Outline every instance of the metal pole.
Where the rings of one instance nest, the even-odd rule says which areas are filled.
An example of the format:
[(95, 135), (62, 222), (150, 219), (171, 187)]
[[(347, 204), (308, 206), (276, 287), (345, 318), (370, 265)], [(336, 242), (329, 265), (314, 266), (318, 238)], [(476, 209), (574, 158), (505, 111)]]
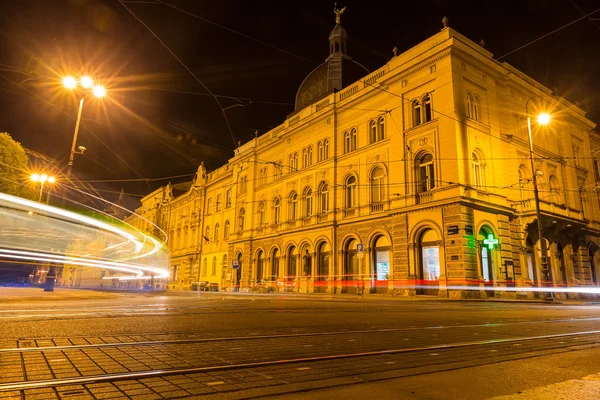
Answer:
[(83, 96), (80, 101), (79, 106), (73, 138), (68, 165), (67, 172), (67, 178), (70, 178), (72, 171), (73, 163), (75, 152), (75, 148), (77, 140), (80, 122), (81, 120), (82, 110), (84, 102)]
[[(531, 126), (531, 118), (527, 109), (527, 124), (529, 137), (530, 157), (530, 161), (533, 177), (534, 195), (536, 211), (538, 233), (541, 253), (541, 268), (544, 280), (550, 283), (551, 287), (553, 284), (551, 271), (549, 268), (547, 260), (547, 251), (545, 241), (543, 235), (543, 226), (541, 216), (538, 187), (537, 182), (537, 176), (534, 164), (533, 153), (533, 146)], [(553, 302), (554, 297), (552, 292), (549, 292), (549, 296), (544, 299)]]
[(43, 179), (41, 182), (39, 196), (38, 202), (41, 202), (42, 201), (43, 189), (45, 182)]

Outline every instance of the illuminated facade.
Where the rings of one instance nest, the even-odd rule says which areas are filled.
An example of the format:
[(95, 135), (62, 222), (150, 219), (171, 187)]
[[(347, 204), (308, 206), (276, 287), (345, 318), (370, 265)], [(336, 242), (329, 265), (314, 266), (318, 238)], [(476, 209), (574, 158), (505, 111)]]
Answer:
[(444, 297), (518, 296), (518, 292), (505, 292), (504, 286), (542, 286), (532, 185), (526, 112), (544, 111), (552, 113), (552, 121), (545, 127), (531, 124), (543, 222), (554, 286), (598, 285), (600, 278), (600, 208), (598, 160), (600, 136), (584, 112), (506, 63), (497, 62), (487, 50), (446, 26), (438, 33), (394, 58), (370, 74), (346, 56), (346, 32), (338, 22), (330, 35), (330, 56), (305, 79), (296, 96), (296, 110), (280, 126), (240, 146), (226, 165), (210, 173), (202, 165), (188, 191), (173, 196), (167, 186), (144, 198), (139, 212), (168, 232), (172, 274), (169, 289), (189, 289), (194, 281), (217, 282), (222, 289), (336, 293), (384, 293), (398, 295), (429, 294)]

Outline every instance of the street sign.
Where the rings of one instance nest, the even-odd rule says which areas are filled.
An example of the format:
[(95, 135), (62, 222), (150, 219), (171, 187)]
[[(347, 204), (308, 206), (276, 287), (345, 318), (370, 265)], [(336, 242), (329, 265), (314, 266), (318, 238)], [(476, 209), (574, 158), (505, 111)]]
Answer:
[(239, 267), (239, 263), (237, 259), (233, 259), (232, 262), (232, 268), (234, 269), (238, 269)]
[(453, 235), (458, 234), (459, 230), (459, 229), (458, 225), (450, 225), (448, 226), (447, 227), (447, 234), (449, 235)]

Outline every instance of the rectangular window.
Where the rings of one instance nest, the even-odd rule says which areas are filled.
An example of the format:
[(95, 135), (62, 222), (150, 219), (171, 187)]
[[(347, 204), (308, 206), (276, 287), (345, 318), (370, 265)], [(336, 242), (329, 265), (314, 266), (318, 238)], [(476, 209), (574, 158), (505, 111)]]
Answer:
[(247, 193), (247, 177), (246, 175), (239, 177), (239, 194), (243, 194)]
[(216, 197), (216, 205), (215, 203), (216, 210), (217, 212), (221, 210), (221, 194), (218, 194)]
[(281, 178), (282, 174), (282, 161), (280, 160), (274, 163), (274, 179), (277, 180)]
[(212, 198), (209, 198), (207, 202), (207, 207), (206, 214), (209, 215), (211, 214), (212, 206)]
[(594, 160), (593, 163), (594, 169), (594, 173), (595, 179), (596, 181), (600, 181), (600, 173), (599, 162), (598, 160)]

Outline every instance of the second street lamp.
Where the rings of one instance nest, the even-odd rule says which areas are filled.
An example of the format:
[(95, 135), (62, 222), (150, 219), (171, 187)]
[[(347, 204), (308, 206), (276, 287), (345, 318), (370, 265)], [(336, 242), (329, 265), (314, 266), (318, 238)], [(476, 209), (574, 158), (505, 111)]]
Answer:
[[(73, 77), (70, 76), (63, 79), (63, 84), (67, 89), (74, 90), (80, 85), (84, 90), (89, 91), (96, 97), (100, 98), (106, 96), (106, 89), (100, 85), (94, 85), (94, 82), (92, 78), (88, 76), (84, 76), (80, 78), (79, 82)], [(76, 146), (79, 128), (85, 96), (87, 92), (83, 92), (80, 100), (73, 137), (67, 170), (67, 178), (70, 178), (72, 171), (73, 163), (75, 154), (83, 154), (82, 150), (76, 151)]]
[(55, 182), (55, 178), (53, 176), (49, 176), (45, 174), (39, 174), (35, 173), (31, 175), (30, 179), (34, 182), (40, 182), (40, 189), (38, 202), (42, 202), (43, 190), (44, 186), (46, 182), (53, 183)]

